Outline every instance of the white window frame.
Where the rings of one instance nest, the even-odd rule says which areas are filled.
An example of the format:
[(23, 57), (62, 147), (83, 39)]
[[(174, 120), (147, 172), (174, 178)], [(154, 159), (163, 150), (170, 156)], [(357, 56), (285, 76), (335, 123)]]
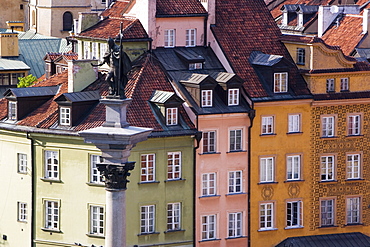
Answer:
[(44, 160), (45, 164), (44, 165), (45, 173), (45, 177), (46, 179), (55, 180), (59, 180), (59, 175), (60, 177), (59, 170), (59, 152), (57, 151), (48, 150), (44, 150)]
[(335, 199), (331, 198), (327, 198), (320, 200), (320, 214), (321, 226), (334, 226), (335, 222)]
[(216, 173), (203, 173), (202, 176), (202, 196), (215, 196), (217, 192), (217, 177)]
[(17, 119), (17, 102), (15, 101), (9, 101), (8, 104), (8, 119), (11, 120), (16, 121)]
[(59, 227), (60, 209), (60, 205), (59, 201), (47, 200), (44, 201), (45, 209), (45, 223), (44, 228), (47, 229), (51, 230), (58, 231), (60, 226)]
[(340, 90), (343, 91), (349, 91), (349, 79), (347, 78), (341, 78), (340, 81)]
[(287, 158), (287, 181), (297, 180), (301, 180), (301, 156), (299, 155), (288, 155)]
[(228, 192), (229, 194), (236, 193), (242, 193), (243, 191), (243, 182), (242, 184), (243, 178), (243, 174), (241, 170), (237, 170), (239, 171), (229, 171), (228, 188)]
[(181, 228), (181, 204), (180, 202), (176, 202), (174, 203), (168, 203), (167, 206), (167, 231), (173, 231), (180, 230)]
[(277, 93), (284, 93), (288, 91), (288, 73), (286, 72), (282, 72), (278, 73), (274, 73), (274, 92)]
[(153, 153), (149, 154), (142, 154), (141, 157), (141, 176), (140, 181), (143, 182), (154, 182), (155, 180), (155, 173), (156, 167), (155, 163), (156, 155)]
[(90, 229), (89, 234), (100, 236), (104, 236), (105, 232), (105, 210), (103, 206), (90, 205)]
[(69, 126), (71, 125), (71, 108), (69, 107), (60, 107), (60, 125)]
[(300, 65), (305, 65), (305, 48), (297, 48), (297, 64)]
[(235, 106), (239, 105), (239, 88), (230, 88), (232, 89), (228, 89), (228, 106)]
[(91, 46), (92, 48), (92, 55), (91, 59), (98, 59), (98, 43), (96, 42), (92, 42)]
[(347, 171), (347, 179), (360, 179), (361, 177), (362, 164), (361, 159), (361, 154), (357, 153), (351, 153), (353, 154), (348, 154), (346, 155)]
[(216, 239), (216, 235), (217, 233), (216, 229), (217, 225), (217, 220), (216, 215), (203, 215), (205, 216), (201, 216), (201, 225), (202, 223), (201, 232), (201, 236), (202, 240), (207, 240)]
[(301, 115), (299, 114), (289, 114), (288, 117), (288, 133), (300, 133), (301, 131)]
[(334, 181), (335, 179), (335, 156), (333, 155), (327, 155), (325, 156), (321, 156), (320, 159), (320, 173), (321, 181)]
[(85, 41), (83, 41), (84, 55), (84, 59), (90, 59), (91, 57), (91, 42)]
[(212, 107), (213, 105), (213, 91), (211, 90), (201, 90), (201, 97), (202, 107)]
[(274, 182), (275, 172), (275, 157), (261, 157), (260, 160), (260, 182), (263, 183)]
[(229, 150), (230, 152), (241, 151), (243, 150), (243, 129), (232, 129), (230, 130), (229, 131)]
[(106, 53), (108, 48), (107, 49), (107, 44), (105, 43), (99, 43), (99, 48), (100, 56), (99, 60), (103, 60), (103, 56), (104, 57)]
[(333, 78), (329, 78), (331, 79), (327, 79), (326, 82), (326, 92), (335, 92), (335, 79)]
[(18, 171), (19, 173), (26, 174), (27, 172), (27, 154), (21, 153), (17, 153), (18, 165)]
[(196, 29), (187, 29), (186, 32), (186, 42), (185, 46), (188, 47), (195, 47), (196, 45)]
[(155, 205), (143, 205), (145, 206), (141, 206), (140, 215), (140, 233), (143, 234), (154, 233), (155, 231)]
[(174, 108), (166, 108), (166, 125), (171, 126), (173, 125), (177, 125), (178, 123), (178, 108), (176, 107)]
[(192, 70), (203, 69), (203, 63), (201, 62), (196, 62), (194, 63), (189, 63), (189, 70)]
[(23, 202), (17, 202), (18, 214), (18, 221), (21, 222), (27, 222), (27, 211), (28, 211), (27, 207), (27, 203)]
[(274, 224), (275, 223), (274, 220), (275, 215), (274, 208), (274, 202), (262, 202), (264, 203), (260, 203), (259, 208), (259, 230), (263, 231), (264, 230), (270, 230), (275, 229)]
[(182, 165), (182, 159), (181, 152), (168, 152), (167, 155), (167, 179), (170, 180), (177, 180), (181, 179), (181, 172), (182, 168), (181, 163)]
[(352, 136), (357, 135), (361, 135), (361, 115), (359, 114), (352, 114), (348, 116), (348, 135)]
[(263, 135), (267, 135), (274, 134), (274, 116), (262, 116), (261, 121), (261, 134)]
[(203, 134), (203, 140), (202, 138), (203, 146), (203, 153), (215, 153), (216, 151), (216, 142), (217, 140), (216, 135), (216, 131), (204, 131)]
[(229, 213), (228, 216), (228, 237), (231, 238), (241, 237), (243, 234), (242, 235), (243, 229), (243, 213), (241, 212), (235, 212), (233, 213)]
[(176, 35), (175, 33), (175, 29), (168, 29), (164, 31), (164, 47), (169, 48), (175, 47), (175, 39)]
[(333, 116), (323, 116), (322, 119), (322, 137), (334, 137), (335, 135), (335, 117)]
[(361, 197), (358, 196), (358, 197), (351, 196), (346, 198), (346, 223), (349, 224), (360, 224), (361, 222), (361, 205), (362, 207)]
[(103, 185), (104, 183), (104, 178), (102, 174), (100, 172), (97, 167), (97, 165), (100, 161), (100, 156), (98, 155), (91, 154), (89, 158), (90, 158), (90, 183), (96, 184), (100, 184)]
[(303, 203), (301, 200), (298, 200), (294, 201), (287, 201), (286, 204), (286, 212), (287, 221), (286, 228), (298, 228), (303, 227)]

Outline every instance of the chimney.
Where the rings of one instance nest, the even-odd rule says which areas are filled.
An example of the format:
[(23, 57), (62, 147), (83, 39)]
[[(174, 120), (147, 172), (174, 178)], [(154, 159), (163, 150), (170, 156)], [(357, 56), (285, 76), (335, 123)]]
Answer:
[[(156, 0), (136, 0), (136, 2), (128, 12), (124, 14), (126, 14), (129, 16), (134, 16), (138, 19), (139, 19), (144, 28), (150, 37), (154, 40), (155, 40), (157, 35), (156, 30), (156, 16), (155, 18), (156, 10)], [(156, 42), (153, 42), (153, 46), (154, 44)]]
[(289, 14), (287, 9), (286, 8), (283, 10), (282, 19), (282, 24), (283, 26), (287, 26), (288, 24), (288, 20)]
[(201, 3), (208, 13), (208, 26), (211, 25), (216, 24), (215, 15), (215, 11), (216, 5), (215, 0), (200, 0)]
[[(75, 30), (76, 33), (80, 33), (85, 30), (91, 27), (97, 23), (98, 23), (100, 19), (98, 15), (98, 13), (94, 12), (82, 13), (84, 12), (79, 12), (78, 24)], [(76, 25), (76, 21), (74, 24)]]
[(98, 68), (91, 65), (91, 63), (95, 64), (99, 61), (95, 60), (88, 60), (84, 59), (86, 60), (74, 60), (68, 61), (68, 91), (69, 93), (81, 91), (97, 79), (98, 79)]
[(0, 57), (15, 57), (19, 56), (18, 37), (18, 33), (12, 33), (0, 33)]
[(363, 29), (362, 33), (365, 34), (368, 32), (370, 24), (369, 22), (370, 20), (369, 16), (370, 12), (369, 9), (364, 9), (363, 16)]

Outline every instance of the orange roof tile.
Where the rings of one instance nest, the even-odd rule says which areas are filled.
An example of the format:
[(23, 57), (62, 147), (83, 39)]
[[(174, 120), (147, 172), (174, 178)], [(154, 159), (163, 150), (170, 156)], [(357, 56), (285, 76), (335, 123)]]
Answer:
[(102, 12), (101, 15), (104, 17), (122, 17), (123, 14), (125, 10), (128, 6), (130, 2), (129, 0), (117, 0), (114, 4), (107, 9)]
[(156, 5), (156, 17), (173, 15), (176, 16), (201, 15), (205, 15), (204, 16), (208, 15), (207, 11), (204, 8), (200, 1), (196, 0), (157, 0)]

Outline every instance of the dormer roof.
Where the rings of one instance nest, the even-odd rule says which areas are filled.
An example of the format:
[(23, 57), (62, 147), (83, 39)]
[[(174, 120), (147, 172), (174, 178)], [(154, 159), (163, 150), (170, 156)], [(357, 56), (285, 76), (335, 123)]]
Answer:
[(59, 88), (59, 86), (49, 86), (47, 87), (37, 87), (17, 88), (9, 88), (4, 94), (5, 97), (24, 98), (27, 97), (32, 97), (49, 96), (53, 96), (58, 92)]
[(181, 50), (175, 50), (176, 55), (181, 59), (184, 60), (189, 63), (204, 62), (205, 60), (205, 58), (194, 50), (187, 49), (183, 49)]
[(278, 55), (274, 55), (266, 54), (262, 52), (258, 51), (253, 51), (250, 56), (249, 60), (251, 64), (255, 65), (268, 66), (272, 66), (280, 62), (283, 58), (283, 56)]
[(171, 102), (172, 103), (176, 103), (180, 104), (184, 101), (173, 92), (164, 91), (160, 90), (155, 90), (153, 94), (153, 95), (149, 101), (153, 103), (161, 104), (165, 105), (164, 104)]
[(197, 0), (157, 0), (156, 3), (156, 17), (184, 17), (203, 16), (207, 16), (208, 14), (207, 12), (201, 3)]
[(0, 58), (0, 71), (6, 71), (13, 70), (11, 71), (18, 70), (30, 70), (30, 67), (22, 61), (6, 59), (4, 58)]
[(54, 100), (57, 102), (67, 101), (73, 103), (78, 102), (97, 101), (101, 98), (99, 91), (95, 90), (97, 91), (88, 91), (69, 93), (65, 93), (61, 95), (57, 98)]
[[(181, 83), (185, 85), (191, 85), (198, 86), (198, 87), (202, 84), (206, 83), (208, 81), (214, 81), (213, 78), (206, 74), (200, 74), (194, 73), (189, 76), (185, 76), (188, 77), (181, 80), (180, 81)], [(217, 84), (215, 83), (207, 83), (210, 84)]]

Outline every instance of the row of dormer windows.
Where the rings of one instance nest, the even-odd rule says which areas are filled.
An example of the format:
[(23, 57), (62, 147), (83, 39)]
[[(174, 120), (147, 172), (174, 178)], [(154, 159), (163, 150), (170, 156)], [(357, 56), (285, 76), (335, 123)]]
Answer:
[[(213, 107), (213, 90), (201, 90), (201, 106), (204, 107)], [(231, 89), (228, 89), (228, 106), (235, 106), (239, 105), (239, 88), (235, 88)]]

